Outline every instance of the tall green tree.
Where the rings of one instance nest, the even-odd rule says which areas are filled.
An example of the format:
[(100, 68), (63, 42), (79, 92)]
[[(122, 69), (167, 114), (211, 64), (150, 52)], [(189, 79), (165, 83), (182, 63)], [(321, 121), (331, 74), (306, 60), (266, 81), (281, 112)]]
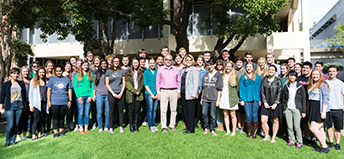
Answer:
[(288, 0), (207, 0), (208, 12), (208, 16), (204, 19), (205, 25), (205, 29), (215, 28), (214, 32), (218, 39), (216, 44), (214, 48), (214, 58), (220, 57), (220, 52), (231, 42), (234, 40), (238, 40), (238, 44), (230, 50), (231, 58), (233, 58), (235, 53), (249, 36), (255, 36), (258, 34), (264, 34), (269, 35), (273, 32), (278, 30), (280, 21), (276, 14), (279, 11), (288, 3)]
[(338, 45), (340, 46), (342, 52), (344, 53), (344, 24), (341, 24), (341, 22), (338, 22), (337, 26), (336, 24), (334, 28), (336, 30), (335, 33), (334, 37), (332, 38), (326, 38), (326, 40), (328, 40), (333, 46)]

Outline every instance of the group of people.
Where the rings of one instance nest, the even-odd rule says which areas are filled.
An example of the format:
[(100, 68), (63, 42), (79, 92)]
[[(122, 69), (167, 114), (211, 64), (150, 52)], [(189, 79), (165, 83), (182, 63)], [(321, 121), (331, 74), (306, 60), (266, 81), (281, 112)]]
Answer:
[[(0, 101), (0, 112), (6, 116), (8, 125), (6, 131), (6, 146), (27, 138), (28, 122), (30, 117), (30, 132), (33, 142), (49, 134), (52, 120), (54, 137), (65, 136), (64, 130), (69, 131), (73, 128), (82, 134), (89, 133), (89, 124), (93, 131), (98, 125), (100, 133), (104, 131), (114, 134), (114, 128), (117, 123), (120, 134), (124, 132), (124, 116), (132, 132), (139, 131), (139, 120), (141, 115), (143, 126), (148, 125), (149, 130), (153, 132), (158, 131), (157, 123), (161, 123), (162, 132), (175, 131), (178, 123), (178, 106), (182, 108), (181, 118), (185, 127), (183, 134), (194, 133), (200, 119), (204, 134), (210, 133), (216, 137), (215, 127), (220, 131), (226, 131), (226, 135), (236, 136), (236, 131), (242, 133), (247, 132), (247, 137), (255, 139), (259, 133), (264, 136), (263, 141), (276, 142), (276, 138), (281, 122), (284, 132), (288, 137), (288, 146), (295, 146), (301, 149), (303, 144), (303, 134), (308, 142), (317, 145), (317, 139), (321, 145), (313, 151), (328, 153), (333, 146), (336, 150), (340, 150), (340, 132), (343, 128), (343, 107), (344, 83), (336, 78), (338, 71), (335, 65), (328, 66), (328, 76), (322, 72), (323, 62), (316, 62), (314, 70), (311, 62), (296, 63), (294, 58), (289, 58), (288, 63), (276, 64), (274, 54), (268, 53), (254, 64), (252, 52), (246, 52), (244, 57), (237, 57), (235, 62), (231, 61), (228, 50), (223, 50), (219, 58), (211, 59), (211, 52), (207, 51), (196, 58), (187, 52), (185, 48), (181, 48), (174, 58), (169, 52), (169, 48), (165, 46), (161, 48), (161, 54), (154, 58), (148, 58), (145, 49), (139, 49), (137, 56), (130, 59), (126, 54), (121, 58), (114, 55), (108, 55), (103, 59), (88, 52), (85, 60), (72, 57), (63, 65), (55, 66), (52, 61), (47, 61), (42, 68), (37, 60), (32, 65), (32, 80), (30, 76), (30, 69), (25, 66), (20, 69), (12, 68), (9, 73), (9, 81), (5, 82), (2, 87)], [(329, 139), (327, 146), (325, 128)], [(90, 121), (90, 109), (92, 114), (92, 120)], [(335, 130), (333, 134), (332, 126), (333, 122)], [(272, 135), (270, 138), (270, 128), (272, 128)]]

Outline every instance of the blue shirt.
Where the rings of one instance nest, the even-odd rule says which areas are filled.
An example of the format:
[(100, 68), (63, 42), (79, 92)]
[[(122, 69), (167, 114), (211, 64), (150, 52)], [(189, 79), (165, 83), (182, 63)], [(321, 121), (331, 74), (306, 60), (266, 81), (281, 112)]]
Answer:
[(50, 98), (52, 105), (67, 105), (69, 100), (68, 97), (68, 90), (72, 88), (73, 85), (72, 84), (69, 78), (65, 77), (62, 77), (60, 78), (56, 76), (51, 78), (50, 77), (49, 83), (48, 81), (47, 87), (52, 89), (51, 92), (51, 98)]
[(202, 68), (197, 70), (199, 70), (199, 91), (202, 91), (202, 80), (205, 73), (210, 72), (203, 67)]
[[(154, 75), (150, 69), (148, 69), (144, 71), (143, 80), (143, 81), (145, 87), (147, 85), (153, 94), (154, 95), (158, 94), (157, 93), (156, 88), (156, 81), (157, 69), (154, 70)], [(145, 93), (149, 95), (148, 91), (146, 90), (145, 89)]]
[(260, 95), (260, 91), (261, 79), (259, 75), (257, 74), (256, 73), (256, 77), (255, 81), (249, 78), (246, 81), (245, 78), (245, 74), (243, 74), (240, 79), (239, 96), (239, 100), (242, 101), (248, 102), (255, 101), (261, 101)]

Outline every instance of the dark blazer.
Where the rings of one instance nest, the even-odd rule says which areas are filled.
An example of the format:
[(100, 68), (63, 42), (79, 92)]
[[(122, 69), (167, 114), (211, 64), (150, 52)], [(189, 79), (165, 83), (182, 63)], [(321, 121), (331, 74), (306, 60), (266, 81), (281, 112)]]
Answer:
[[(0, 98), (0, 104), (4, 104), (4, 109), (6, 110), (10, 110), (11, 106), (11, 88), (12, 84), (11, 81), (6, 81), (2, 86)], [(19, 86), (21, 87), (21, 91), (22, 101), (25, 107), (26, 97), (26, 92), (25, 85), (23, 81), (18, 81)]]
[[(276, 77), (275, 78), (273, 82), (272, 81), (270, 88), (269, 85), (268, 77), (266, 76), (262, 79), (261, 86), (261, 90), (260, 88), (261, 94), (261, 99), (263, 103), (268, 103), (268, 96), (270, 96), (273, 102), (274, 103), (279, 104), (280, 102), (282, 91), (282, 83), (280, 79)], [(270, 92), (270, 94), (266, 94), (269, 92)]]
[[(307, 97), (306, 99), (306, 94), (305, 90), (301, 84), (297, 83), (296, 87), (297, 89), (295, 97), (295, 104), (297, 109), (299, 109), (300, 113), (306, 113), (307, 109), (306, 104)], [(283, 110), (286, 110), (288, 106), (289, 92), (290, 82), (284, 86), (284, 88), (282, 100), (282, 104)]]

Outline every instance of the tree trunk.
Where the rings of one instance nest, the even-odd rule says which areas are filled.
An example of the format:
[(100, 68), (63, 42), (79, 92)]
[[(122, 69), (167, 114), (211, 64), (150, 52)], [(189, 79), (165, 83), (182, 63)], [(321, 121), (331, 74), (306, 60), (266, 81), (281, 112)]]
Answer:
[(113, 23), (112, 31), (111, 36), (112, 34), (111, 39), (110, 47), (109, 54), (113, 54), (114, 52), (115, 42), (116, 28), (117, 21), (116, 18), (116, 14), (114, 14), (114, 16), (112, 18), (112, 25)]
[(175, 51), (178, 52), (179, 48), (184, 47), (188, 53), (189, 51), (189, 41), (187, 37), (187, 27), (189, 22), (189, 18), (191, 14), (192, 10), (192, 6), (193, 2), (192, 0), (174, 0), (173, 3), (173, 21), (167, 20), (166, 19), (165, 24), (169, 25), (172, 27), (175, 34), (175, 38), (177, 46), (176, 45)]
[(101, 53), (105, 56), (109, 54), (110, 48), (109, 49), (110, 44), (108, 43), (110, 43), (109, 38), (108, 21), (108, 18), (107, 18), (101, 21), (101, 23), (102, 31), (103, 39), (101, 43), (102, 45), (102, 51)]
[[(216, 44), (214, 48), (214, 50), (213, 59), (217, 59), (221, 54), (221, 51), (231, 42), (234, 37), (234, 35), (230, 35), (232, 36), (228, 37), (225, 42), (222, 42), (226, 39), (222, 38), (220, 38), (218, 39)], [(232, 57), (232, 55), (229, 56)]]

